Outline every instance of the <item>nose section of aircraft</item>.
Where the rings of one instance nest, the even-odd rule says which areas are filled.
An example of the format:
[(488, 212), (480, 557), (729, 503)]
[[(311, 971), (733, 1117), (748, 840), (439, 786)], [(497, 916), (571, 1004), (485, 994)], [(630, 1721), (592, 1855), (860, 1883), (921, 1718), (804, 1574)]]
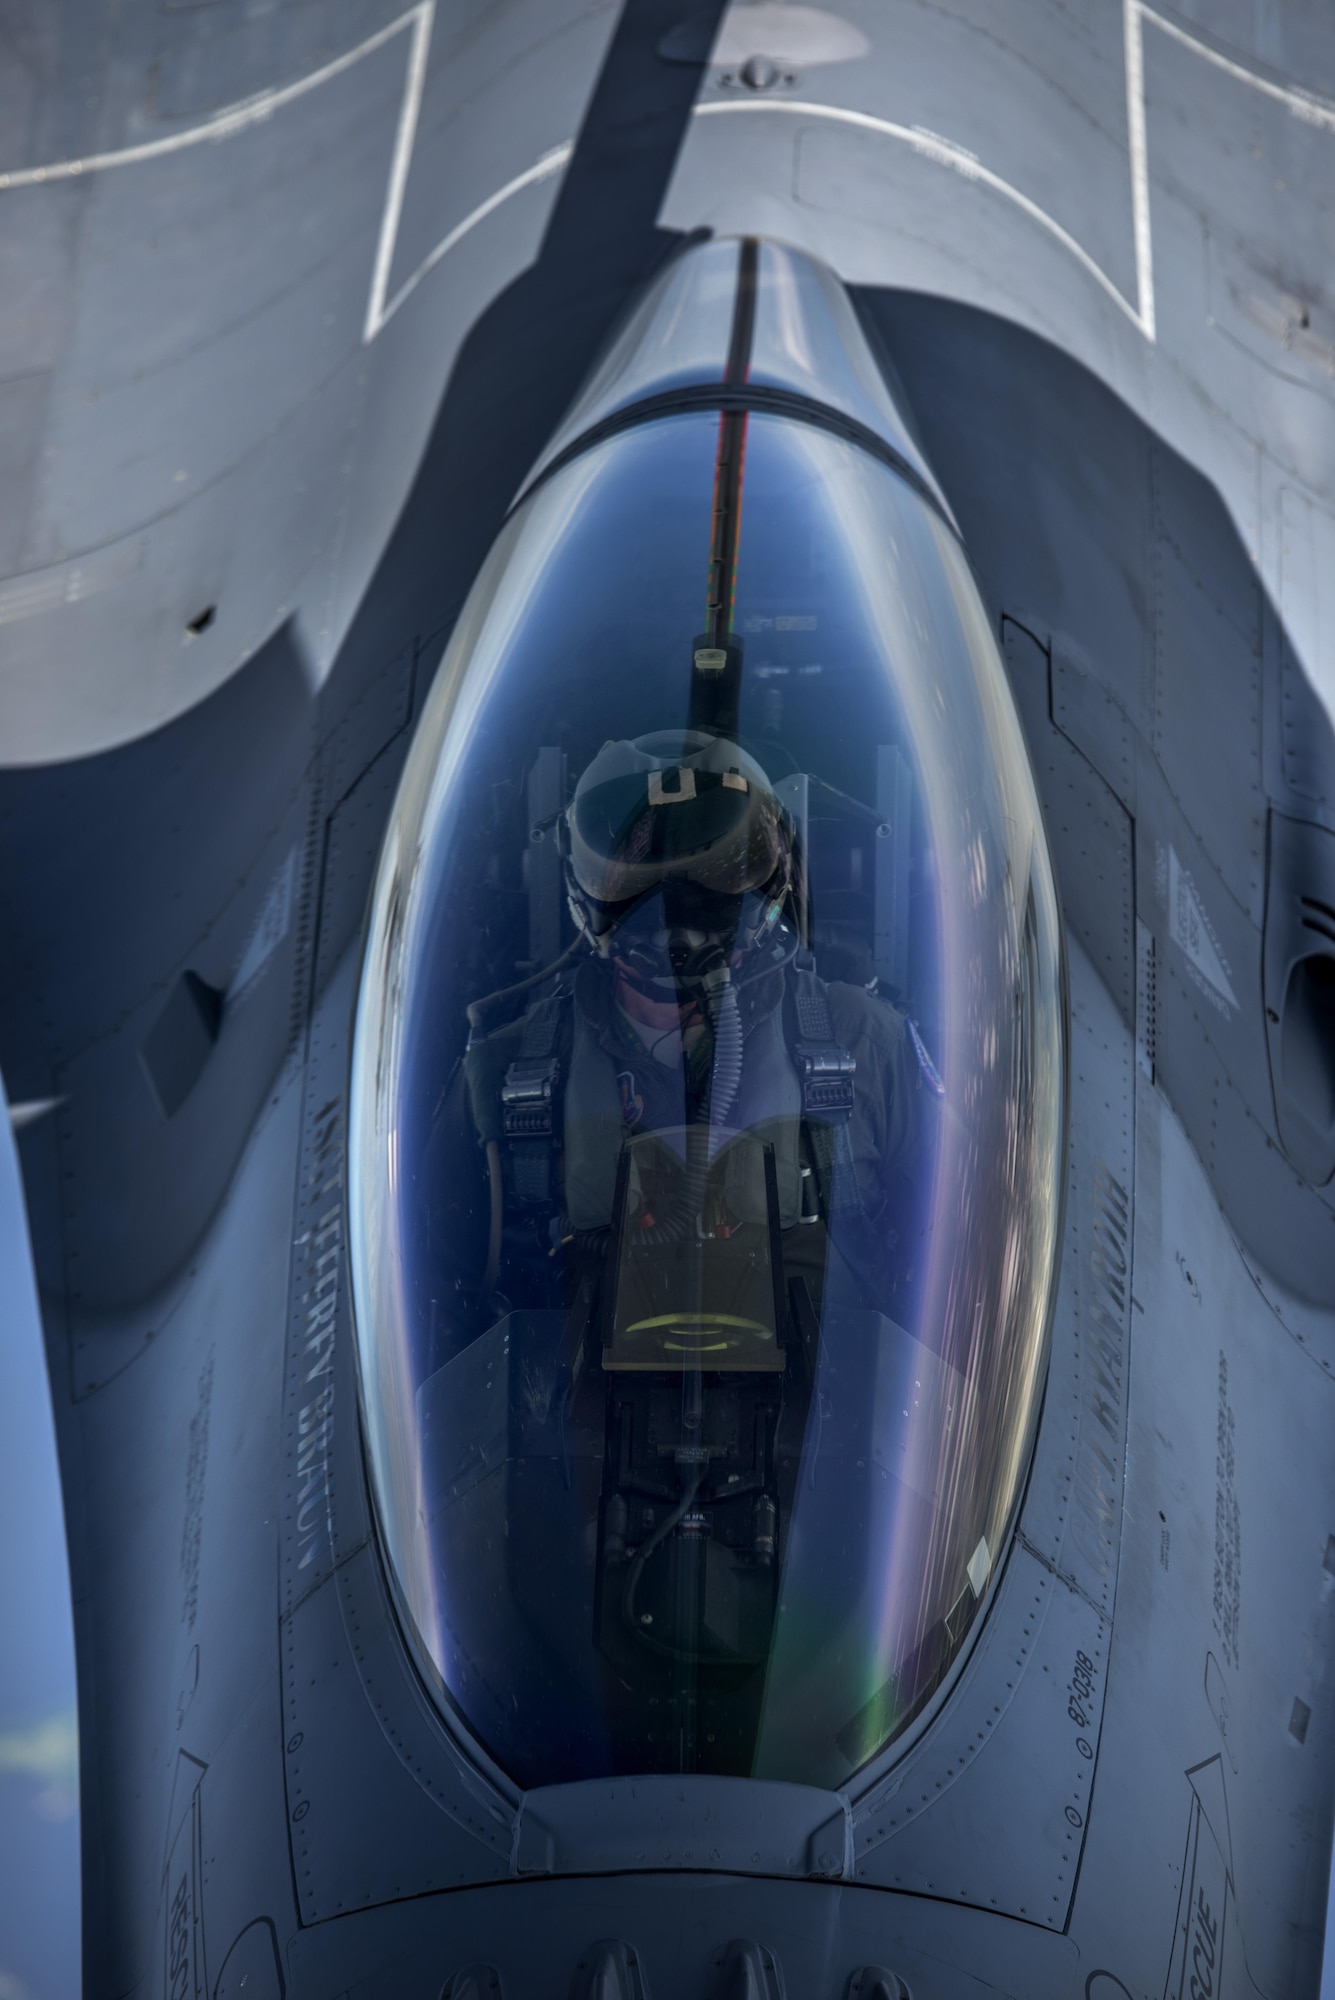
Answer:
[(541, 462), (480, 576), (436, 680), (391, 818), (371, 909), (353, 1056), (349, 1228), (366, 1440), (382, 1542), (409, 1641), (449, 1727), (526, 1793), (516, 1851), (557, 1872), (617, 1869), (652, 1814), (725, 1868), (835, 1877), (845, 1868), (848, 1803), (944, 1699), (989, 1601), (1022, 1489), (1041, 1396), (1058, 1230), (1064, 1079), (1059, 923), (1041, 815), (998, 653), (944, 501), (833, 274), (781, 245), (744, 240), (695, 246), (649, 292)]

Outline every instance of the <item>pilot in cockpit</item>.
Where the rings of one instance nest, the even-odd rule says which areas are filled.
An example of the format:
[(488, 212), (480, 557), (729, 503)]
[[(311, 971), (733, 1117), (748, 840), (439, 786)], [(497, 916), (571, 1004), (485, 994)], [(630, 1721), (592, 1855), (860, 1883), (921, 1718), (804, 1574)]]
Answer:
[(603, 744), (583, 773), (561, 822), (567, 897), (578, 935), (562, 967), (520, 1018), (488, 1034), (480, 1014), (462, 1072), (473, 1129), (487, 1159), (492, 1238), (479, 1290), (485, 1314), (603, 1294), (607, 1366), (673, 1366), (668, 1350), (695, 1351), (706, 1367), (773, 1367), (793, 1313), (813, 1325), (824, 1296), (881, 1306), (910, 1280), (911, 1248), (898, 1240), (914, 1163), (921, 1065), (903, 1015), (864, 986), (824, 977), (804, 938), (803, 860), (794, 824), (756, 760), (724, 735), (690, 729)]

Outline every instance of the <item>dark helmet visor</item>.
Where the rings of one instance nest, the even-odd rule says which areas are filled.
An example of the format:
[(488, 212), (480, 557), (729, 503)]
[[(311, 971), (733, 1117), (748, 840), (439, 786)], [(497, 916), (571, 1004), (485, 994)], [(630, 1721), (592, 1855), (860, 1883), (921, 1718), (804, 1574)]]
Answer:
[(568, 865), (572, 897), (587, 911), (592, 935), (601, 936), (647, 894), (658, 888), (694, 889), (701, 898), (731, 898), (775, 884), (779, 894), (786, 885), (792, 829), (760, 766), (735, 744), (696, 732), (660, 732), (633, 740), (605, 743), (583, 774), (567, 817)]

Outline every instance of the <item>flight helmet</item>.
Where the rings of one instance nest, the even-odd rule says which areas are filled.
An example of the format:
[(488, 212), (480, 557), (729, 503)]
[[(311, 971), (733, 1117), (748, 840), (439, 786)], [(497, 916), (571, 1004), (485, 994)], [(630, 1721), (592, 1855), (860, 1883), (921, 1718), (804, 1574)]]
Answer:
[(660, 991), (713, 983), (735, 965), (754, 968), (796, 950), (796, 935), (783, 918), (792, 901), (796, 830), (759, 764), (735, 743), (711, 733), (690, 730), (656, 733), (604, 744), (582, 774), (564, 820), (563, 841), (567, 896), (575, 924), (596, 950), (635, 983)]

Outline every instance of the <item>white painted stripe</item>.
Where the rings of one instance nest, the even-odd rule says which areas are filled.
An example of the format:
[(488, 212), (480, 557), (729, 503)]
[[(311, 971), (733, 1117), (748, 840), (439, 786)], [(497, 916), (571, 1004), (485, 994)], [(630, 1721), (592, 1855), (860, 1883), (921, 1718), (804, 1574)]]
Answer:
[(1282, 103), (1296, 118), (1335, 132), (1335, 103), (1295, 86), (1281, 85), (1227, 56), (1138, 0), (1127, 0), (1128, 9), (1133, 7), (1162, 32), (1197, 54), (1210, 64), (1274, 101)]
[(1124, 59), (1133, 226), (1139, 318), (1143, 332), (1152, 343), (1156, 338), (1156, 330), (1143, 65), (1142, 7), (1139, 0), (1124, 0)]
[(1151, 221), (1149, 163), (1144, 76), (1143, 21), (1147, 21), (1210, 64), (1278, 103), (1304, 122), (1335, 132), (1335, 103), (1297, 87), (1280, 85), (1226, 56), (1145, 4), (1145, 0), (1123, 0), (1124, 56), (1137, 302), (1133, 305), (1083, 246), (1041, 207), (1008, 182), (985, 167), (967, 149), (920, 126), (910, 128), (862, 112), (828, 105), (781, 99), (707, 103), (696, 107), (696, 116), (749, 112), (779, 112), (825, 119), (881, 133), (912, 147), (917, 153), (989, 188), (1014, 204), (1056, 239), (1083, 267), (1150, 342), (1157, 340)]
[[(353, 67), (407, 29), (411, 30), (406, 73), (362, 336), (364, 344), (374, 339), (426, 276), (461, 240), (514, 195), (562, 170), (573, 153), (572, 141), (554, 148), (476, 207), (440, 241), (387, 303), (386, 297), (421, 108), (436, 0), (422, 0), (352, 49), (290, 85), (262, 91), (220, 111), (198, 125), (135, 146), (0, 174), (0, 192), (58, 183), (92, 173), (148, 162), (208, 142), (221, 142), (269, 119), (274, 113)], [(910, 127), (848, 108), (795, 100), (746, 100), (696, 105), (695, 116), (753, 113), (785, 113), (841, 123), (896, 139), (921, 155), (997, 193), (1035, 221), (1081, 264), (1125, 315), (1152, 341), (1156, 338), (1142, 23), (1146, 20), (1215, 67), (1282, 105), (1303, 121), (1335, 132), (1335, 104), (1297, 87), (1282, 86), (1227, 57), (1139, 0), (1123, 0), (1128, 136), (1137, 290), (1134, 306), (1078, 240), (1026, 194), (984, 166), (970, 150), (920, 126)]]
[(434, 9), (434, 0), (426, 0), (415, 11), (407, 72), (379, 237), (363, 333), (364, 344), (372, 340), (388, 316), (383, 309), (419, 116)]
[(1301, 121), (1335, 132), (1335, 104), (1295, 86), (1282, 86), (1228, 57), (1139, 0), (1124, 0), (1124, 36), (1129, 156), (1139, 315), (1147, 339), (1156, 340), (1156, 326), (1144, 68), (1143, 23), (1147, 22), (1209, 64), (1285, 108)]
[(372, 341), (431, 269), (483, 220), (522, 189), (541, 182), (565, 167), (574, 149), (571, 141), (552, 149), (476, 207), (441, 240), (387, 303), (386, 299), (422, 103), (436, 0), (422, 0), (350, 50), (290, 85), (266, 90), (229, 106), (199, 124), (142, 144), (0, 174), (0, 192), (60, 183), (94, 173), (149, 162), (206, 143), (224, 141), (271, 118), (274, 113), (345, 72), (381, 48), (406, 29), (411, 30), (406, 71), (362, 334), (363, 344)]
[(537, 184), (562, 170), (573, 154), (573, 142), (565, 142), (543, 155), (534, 165), (515, 177), (477, 206), (438, 243), (373, 320), (369, 307), (364, 340), (370, 341), (398, 310), (432, 268), (481, 222), (522, 189)]
[(792, 114), (831, 121), (874, 132), (898, 140), (920, 154), (1001, 195), (1051, 234), (1085, 269), (1133, 324), (1144, 331), (1140, 314), (1082, 245), (1056, 220), (1020, 190), (984, 166), (967, 149), (918, 128), (907, 127), (860, 111), (811, 102), (775, 99), (709, 103), (697, 106), (695, 116), (766, 112)]
[(221, 141), (269, 119), (276, 111), (306, 95), (377, 51), (410, 24), (415, 29), (409, 65), (409, 86), (412, 80), (412, 61), (420, 45), (424, 54), (436, 0), (422, 0), (415, 6), (347, 52), (288, 86), (265, 90), (221, 110), (198, 125), (135, 146), (0, 174), (0, 193), (25, 187), (49, 184), (157, 159), (204, 143)]

